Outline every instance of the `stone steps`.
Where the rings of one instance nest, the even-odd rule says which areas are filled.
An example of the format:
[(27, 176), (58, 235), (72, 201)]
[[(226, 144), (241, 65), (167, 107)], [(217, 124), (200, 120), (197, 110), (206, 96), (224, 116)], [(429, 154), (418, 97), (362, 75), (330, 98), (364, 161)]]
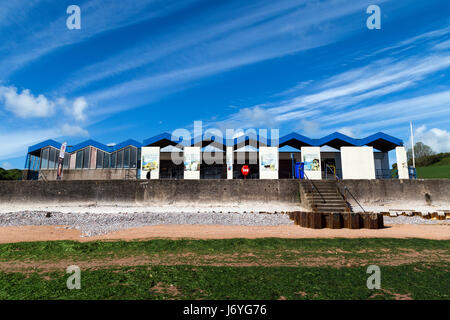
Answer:
[(304, 181), (302, 183), (302, 188), (305, 193), (305, 198), (316, 213), (317, 212), (327, 213), (334, 212), (349, 212), (351, 211), (344, 199), (342, 197), (338, 190), (336, 181), (324, 181), (318, 180), (311, 182), (314, 184), (315, 188), (311, 186), (310, 182)]

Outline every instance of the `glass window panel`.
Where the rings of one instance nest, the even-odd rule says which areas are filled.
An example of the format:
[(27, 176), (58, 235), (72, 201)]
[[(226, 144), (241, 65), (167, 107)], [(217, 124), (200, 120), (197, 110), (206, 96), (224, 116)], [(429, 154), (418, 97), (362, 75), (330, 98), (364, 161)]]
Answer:
[(42, 169), (46, 169), (48, 168), (48, 164), (49, 150), (50, 149), (46, 148), (41, 150), (42, 158), (42, 162), (41, 167)]
[(103, 168), (109, 168), (110, 166), (110, 159), (111, 155), (108, 153), (104, 153), (103, 158)]
[(89, 162), (90, 158), (90, 148), (85, 148), (83, 151), (83, 168), (87, 169), (89, 168), (90, 160)]
[(49, 158), (48, 167), (50, 169), (54, 169), (55, 167), (55, 150), (54, 148), (50, 148)]
[(59, 155), (60, 151), (58, 150), (56, 150), (55, 163), (55, 164), (54, 168), (57, 169), (59, 161)]
[(67, 168), (65, 169), (69, 168), (70, 162), (70, 154), (66, 153), (65, 152), (64, 161), (63, 168)]
[(83, 151), (81, 150), (76, 153), (76, 169), (80, 169), (82, 168), (83, 158)]
[(116, 167), (118, 168), (122, 168), (123, 166), (123, 150), (122, 150), (117, 153), (117, 163)]
[(141, 151), (140, 147), (137, 151), (137, 168), (140, 168), (141, 166)]
[(96, 169), (97, 168), (102, 168), (103, 166), (103, 162), (104, 152), (100, 150), (97, 150)]
[(125, 168), (129, 168), (130, 158), (130, 148), (127, 148), (123, 150), (123, 167)]
[(111, 161), (110, 166), (112, 168), (116, 168), (117, 152), (113, 152), (115, 153), (112, 153), (111, 157)]
[(36, 156), (32, 157), (34, 158), (33, 161), (33, 167), (34, 169), (32, 170), (36, 170), (36, 171), (40, 169), (40, 158)]
[(136, 168), (137, 162), (137, 149), (135, 148), (131, 148), (130, 166), (130, 168)]

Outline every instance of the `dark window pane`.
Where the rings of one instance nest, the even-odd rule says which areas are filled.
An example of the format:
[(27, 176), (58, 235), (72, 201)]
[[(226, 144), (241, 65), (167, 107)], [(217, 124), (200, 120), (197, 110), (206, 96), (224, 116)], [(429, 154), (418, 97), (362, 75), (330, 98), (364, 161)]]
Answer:
[(39, 170), (40, 168), (40, 157), (34, 156), (34, 165), (33, 163), (34, 170)]
[(122, 150), (117, 153), (117, 163), (116, 167), (118, 168), (122, 168), (123, 166), (123, 150)]
[(140, 168), (141, 166), (141, 151), (140, 147), (137, 151), (137, 168)]
[(59, 160), (59, 155), (60, 151), (58, 150), (56, 150), (55, 163), (55, 167), (53, 168), (57, 169), (58, 168)]
[(55, 167), (55, 151), (57, 151), (53, 148), (50, 148), (49, 162), (48, 167), (50, 169), (54, 169)]
[(49, 150), (50, 149), (46, 148), (41, 150), (41, 159), (42, 157), (41, 169), (47, 169), (48, 167)]
[(102, 168), (103, 166), (103, 160), (104, 152), (100, 150), (97, 150), (96, 169), (97, 168)]
[(76, 169), (80, 169), (82, 168), (83, 156), (83, 151), (78, 151), (76, 154)]
[(83, 151), (83, 168), (87, 169), (89, 168), (90, 160), (89, 162), (90, 156), (90, 148), (85, 148)]
[(103, 168), (109, 168), (110, 166), (110, 159), (111, 155), (108, 153), (104, 153), (103, 158)]
[(130, 166), (130, 168), (136, 168), (137, 162), (137, 157), (136, 159), (137, 153), (137, 149), (135, 148), (131, 148)]
[(123, 167), (125, 168), (129, 168), (130, 156), (130, 148), (127, 148), (123, 150)]
[(112, 168), (116, 168), (116, 162), (117, 156), (117, 152), (113, 152), (115, 153), (112, 153), (111, 158), (111, 163), (110, 167)]
[(64, 160), (63, 168), (69, 168), (70, 160), (70, 155), (69, 153), (65, 153)]

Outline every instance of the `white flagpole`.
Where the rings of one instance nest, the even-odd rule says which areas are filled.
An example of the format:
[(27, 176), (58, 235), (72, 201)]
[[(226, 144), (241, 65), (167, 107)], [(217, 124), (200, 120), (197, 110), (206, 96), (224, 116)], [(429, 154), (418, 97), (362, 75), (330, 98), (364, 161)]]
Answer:
[(415, 169), (415, 160), (414, 143), (414, 138), (413, 133), (412, 120), (410, 123), (411, 137), (412, 153), (413, 166)]

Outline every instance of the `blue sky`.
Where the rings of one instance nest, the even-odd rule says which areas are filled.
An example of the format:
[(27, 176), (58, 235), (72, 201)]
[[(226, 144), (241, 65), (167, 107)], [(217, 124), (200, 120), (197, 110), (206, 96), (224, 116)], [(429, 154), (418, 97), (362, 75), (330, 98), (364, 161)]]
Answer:
[[(417, 140), (429, 144), (437, 151), (450, 151), (450, 2), (446, 0), (412, 1), (279, 0), (275, 1), (116, 0), (8, 0), (0, 4), (0, 167), (22, 168), (28, 146), (49, 138), (74, 144), (90, 138), (106, 143), (117, 143), (130, 138), (142, 140), (165, 131), (170, 132), (178, 128), (192, 129), (194, 120), (202, 120), (205, 127), (230, 128), (279, 128), (282, 135), (295, 131), (315, 139), (336, 131), (359, 138), (382, 131), (402, 139), (407, 143), (409, 139), (409, 121), (413, 121)], [(381, 9), (381, 30), (368, 30), (366, 7), (376, 3)], [(81, 30), (67, 30), (67, 7), (74, 4), (81, 8)]]

